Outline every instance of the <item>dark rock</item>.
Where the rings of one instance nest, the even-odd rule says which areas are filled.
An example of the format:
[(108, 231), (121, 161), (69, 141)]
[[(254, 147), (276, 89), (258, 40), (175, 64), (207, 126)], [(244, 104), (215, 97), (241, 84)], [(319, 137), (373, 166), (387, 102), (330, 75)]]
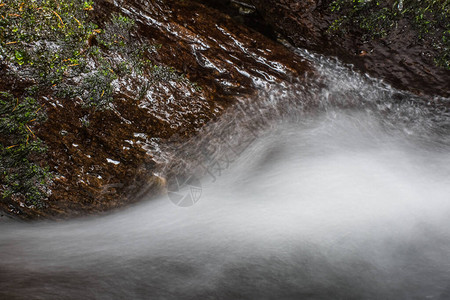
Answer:
[(420, 94), (439, 95), (450, 98), (450, 71), (436, 66), (433, 57), (437, 54), (432, 45), (433, 41), (426, 37), (422, 40), (417, 39), (418, 33), (410, 24), (401, 21), (386, 37), (373, 39), (369, 41), (364, 40), (362, 32), (355, 28), (343, 35), (330, 35), (327, 30), (335, 19), (340, 16), (341, 12), (332, 12), (329, 8), (331, 0), (309, 0), (305, 1), (293, 0), (251, 0), (266, 21), (285, 36), (291, 42), (296, 46), (311, 49), (329, 55), (335, 55), (349, 63), (355, 64), (362, 72), (366, 72), (377, 78), (383, 79), (398, 88), (411, 91)]

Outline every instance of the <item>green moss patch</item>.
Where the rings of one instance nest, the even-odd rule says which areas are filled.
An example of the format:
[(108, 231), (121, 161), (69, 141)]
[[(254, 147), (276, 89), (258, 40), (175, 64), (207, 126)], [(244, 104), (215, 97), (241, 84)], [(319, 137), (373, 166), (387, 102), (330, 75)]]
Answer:
[(4, 92), (0, 92), (0, 189), (2, 198), (13, 198), (20, 201), (23, 205), (41, 208), (45, 206), (43, 201), (48, 197), (48, 192), (47, 186), (51, 179), (48, 169), (44, 165), (37, 163), (42, 154), (47, 150), (43, 143), (35, 134), (32, 129), (34, 123), (45, 120), (45, 114), (41, 108), (33, 98), (29, 97), (23, 99), (15, 98), (11, 94)]

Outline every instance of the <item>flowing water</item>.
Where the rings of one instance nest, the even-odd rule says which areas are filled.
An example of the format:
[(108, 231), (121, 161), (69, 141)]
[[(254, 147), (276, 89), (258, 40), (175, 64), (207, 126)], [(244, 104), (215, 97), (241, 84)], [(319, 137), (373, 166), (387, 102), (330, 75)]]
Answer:
[[(57, 223), (3, 224), (0, 233), (0, 299), (450, 299), (450, 120), (448, 99), (421, 98), (396, 91), (380, 82), (356, 73), (336, 60), (297, 50), (319, 70), (320, 79), (303, 86), (275, 86), (262, 91), (259, 100), (241, 104), (241, 109), (232, 111), (205, 130), (201, 138), (187, 144), (193, 154), (197, 153), (196, 144), (208, 149), (208, 158), (203, 159), (202, 167), (213, 161), (223, 167), (195, 173), (198, 178), (195, 205), (179, 208), (167, 196), (142, 202), (136, 206), (110, 215)], [(230, 153), (237, 154), (225, 163), (217, 157), (231, 157)], [(234, 146), (223, 147), (225, 141), (234, 142)], [(247, 143), (241, 142), (250, 135), (255, 137)]]

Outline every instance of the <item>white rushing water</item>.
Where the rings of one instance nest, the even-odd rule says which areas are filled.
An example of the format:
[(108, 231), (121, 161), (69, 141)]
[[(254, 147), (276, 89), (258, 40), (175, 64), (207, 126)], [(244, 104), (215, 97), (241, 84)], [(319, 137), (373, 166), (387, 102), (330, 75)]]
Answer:
[[(221, 168), (201, 178), (201, 197), (195, 205), (183, 208), (175, 205), (166, 197), (145, 202), (111, 215), (58, 223), (4, 224), (0, 232), (0, 299), (450, 299), (450, 118), (447, 109), (432, 104), (437, 99), (422, 99), (399, 92), (369, 78), (362, 77), (333, 60), (301, 52), (316, 64), (322, 75), (322, 84), (306, 87), (308, 93), (270, 92), (265, 100), (254, 104), (260, 113), (270, 105), (272, 116), (248, 146), (240, 149), (241, 154)], [(264, 116), (250, 113), (235, 124), (235, 132), (241, 133), (247, 125)], [(304, 113), (302, 96), (317, 104), (314, 113)], [(209, 135), (222, 135), (220, 122)]]

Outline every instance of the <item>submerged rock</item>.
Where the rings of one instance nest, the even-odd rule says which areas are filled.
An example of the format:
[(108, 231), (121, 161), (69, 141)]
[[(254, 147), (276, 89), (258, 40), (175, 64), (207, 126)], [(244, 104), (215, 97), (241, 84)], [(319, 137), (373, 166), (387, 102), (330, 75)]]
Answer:
[[(31, 205), (25, 205), (20, 197), (8, 197), (0, 201), (0, 206), (4, 211), (26, 218), (60, 218), (110, 210), (138, 200), (145, 193), (156, 195), (163, 190), (164, 181), (156, 171), (171, 159), (160, 147), (176, 135), (177, 142), (181, 144), (197, 133), (200, 128), (220, 115), (231, 105), (240, 99), (248, 98), (256, 94), (257, 90), (271, 84), (298, 80), (311, 70), (308, 64), (282, 46), (260, 34), (245, 27), (218, 11), (190, 1), (116, 1), (100, 0), (95, 3), (90, 13), (100, 28), (104, 28), (113, 15), (118, 14), (135, 21), (138, 28), (137, 33), (131, 37), (142, 44), (155, 45), (148, 52), (151, 67), (140, 72), (129, 70), (129, 76), (118, 76), (113, 82), (112, 101), (102, 109), (95, 109), (85, 105), (82, 99), (61, 96), (42, 89), (38, 98), (47, 114), (47, 121), (32, 126), (33, 133), (43, 141), (48, 148), (39, 163), (47, 165), (52, 176), (48, 188), (48, 198), (41, 208)], [(9, 64), (4, 64), (0, 75), (0, 88), (9, 90), (18, 98), (32, 82), (21, 83), (15, 76), (12, 88), (7, 74), (14, 72)], [(89, 41), (89, 46), (102, 43), (94, 35)], [(119, 63), (124, 58), (110, 53)]]

